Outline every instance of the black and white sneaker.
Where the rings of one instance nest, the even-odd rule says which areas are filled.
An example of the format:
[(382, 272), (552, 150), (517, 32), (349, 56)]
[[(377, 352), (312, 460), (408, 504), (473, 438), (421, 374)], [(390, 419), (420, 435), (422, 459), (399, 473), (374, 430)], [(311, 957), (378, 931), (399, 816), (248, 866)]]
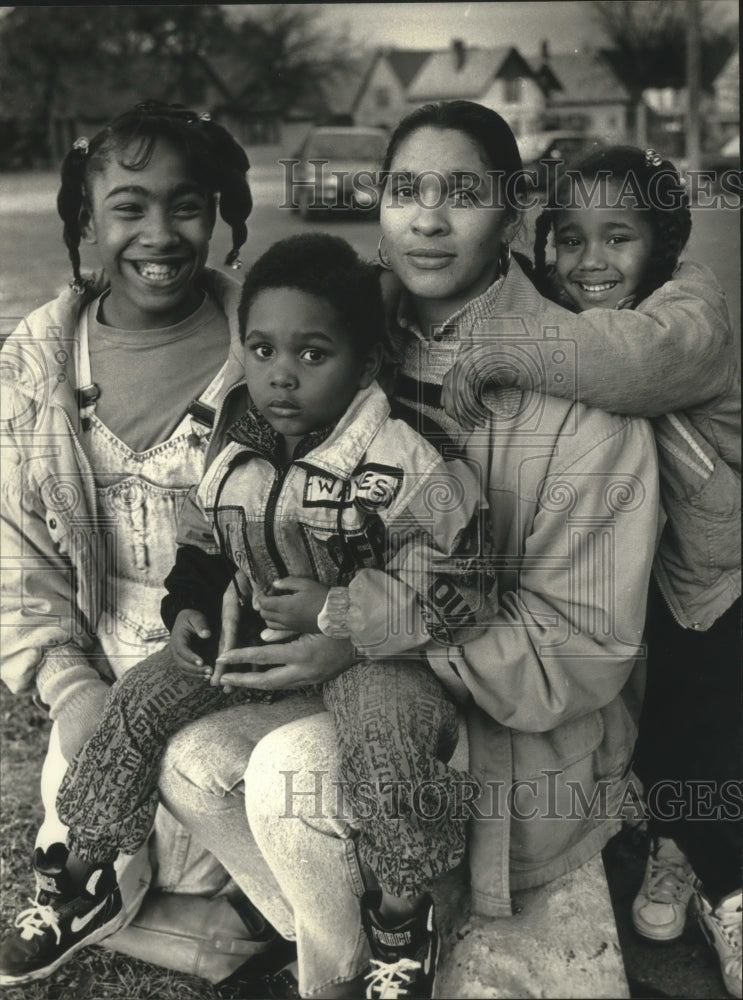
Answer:
[(418, 913), (402, 924), (392, 925), (377, 911), (381, 895), (377, 892), (366, 892), (361, 900), (362, 921), (372, 953), (371, 970), (367, 976), (366, 998), (431, 998), (433, 994), (439, 946), (439, 940), (434, 919), (434, 901), (427, 893)]
[(98, 942), (118, 930), (124, 919), (121, 897), (113, 867), (109, 864), (93, 868), (82, 891), (74, 889), (66, 865), (68, 850), (62, 843), (50, 845), (46, 852), (38, 847), (33, 856), (37, 893), (29, 908), (19, 913), (15, 921), (15, 930), (6, 935), (0, 946), (0, 986), (42, 979), (51, 974), (80, 949)]

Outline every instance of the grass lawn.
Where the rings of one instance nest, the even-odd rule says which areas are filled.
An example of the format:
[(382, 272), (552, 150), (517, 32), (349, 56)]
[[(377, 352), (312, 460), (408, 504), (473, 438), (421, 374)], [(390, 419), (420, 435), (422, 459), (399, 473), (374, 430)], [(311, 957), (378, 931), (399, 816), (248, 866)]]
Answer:
[[(12, 697), (4, 686), (0, 686), (0, 786), (2, 793), (0, 804), (0, 929), (8, 928), (20, 910), (29, 905), (28, 898), (34, 894), (31, 859), (36, 832), (43, 818), (39, 792), (39, 779), (50, 726), (45, 716), (28, 697)], [(46, 981), (2, 988), (3, 1000), (152, 1000), (204, 1000), (218, 996), (209, 984), (200, 978), (183, 975), (107, 951), (99, 946), (81, 951)]]

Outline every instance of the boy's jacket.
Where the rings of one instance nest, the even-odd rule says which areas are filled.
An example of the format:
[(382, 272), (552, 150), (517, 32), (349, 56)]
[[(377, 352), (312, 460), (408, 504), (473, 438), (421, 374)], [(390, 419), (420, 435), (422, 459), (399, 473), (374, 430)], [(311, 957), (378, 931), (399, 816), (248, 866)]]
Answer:
[(432, 638), (445, 648), (477, 635), (494, 611), (494, 575), (488, 571), (489, 520), (482, 486), (473, 467), (455, 455), (446, 458), (403, 421), (392, 419), (388, 399), (376, 383), (358, 392), (332, 431), (308, 436), (290, 465), (282, 469), (277, 459), (278, 437), (252, 408), (229, 433), (234, 439), (214, 460), (193, 498), (198, 511), (185, 507), (181, 517), (180, 540), (187, 539), (192, 514), (197, 524), (190, 545), (203, 540), (204, 520), (214, 533), (213, 541), (234, 566), (263, 589), (284, 575), (311, 577), (331, 587), (323, 618), (323, 631), (336, 638), (350, 638), (363, 656), (395, 656), (427, 643)]

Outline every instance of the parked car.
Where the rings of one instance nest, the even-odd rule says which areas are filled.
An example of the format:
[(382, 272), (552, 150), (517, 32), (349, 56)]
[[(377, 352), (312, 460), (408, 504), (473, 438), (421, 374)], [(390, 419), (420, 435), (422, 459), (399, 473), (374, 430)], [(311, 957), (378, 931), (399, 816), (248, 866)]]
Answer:
[(286, 175), (286, 202), (305, 219), (312, 213), (331, 212), (366, 211), (372, 217), (378, 214), (380, 192), (378, 184), (378, 176), (386, 148), (388, 136), (384, 129), (358, 126), (326, 126), (313, 128), (294, 157), (298, 161)]
[(535, 188), (540, 191), (546, 190), (549, 180), (594, 150), (606, 144), (604, 139), (597, 135), (580, 131), (554, 130), (528, 134), (517, 140), (523, 163), (524, 169), (536, 173)]
[[(709, 183), (712, 190), (718, 192), (722, 190), (728, 193), (741, 192), (741, 158), (740, 135), (736, 134), (730, 138), (720, 149), (712, 151), (703, 151), (700, 156), (700, 170), (702, 175)], [(731, 176), (734, 171), (737, 175), (737, 181)]]

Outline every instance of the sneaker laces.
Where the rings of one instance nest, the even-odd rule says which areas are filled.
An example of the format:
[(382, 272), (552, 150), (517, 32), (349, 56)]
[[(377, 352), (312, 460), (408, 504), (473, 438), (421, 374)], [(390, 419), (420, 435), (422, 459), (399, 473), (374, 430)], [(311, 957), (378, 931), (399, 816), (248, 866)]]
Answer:
[(646, 894), (651, 901), (663, 903), (682, 902), (682, 897), (692, 884), (692, 879), (689, 865), (683, 860), (673, 860), (667, 857), (659, 857), (651, 853), (649, 860), (647, 876)]
[(366, 979), (370, 980), (370, 989), (381, 990), (378, 996), (392, 1000), (408, 995), (407, 988), (412, 982), (412, 974), (422, 967), (421, 962), (407, 958), (403, 958), (393, 963), (387, 963), (373, 959), (370, 960), (372, 971), (366, 975)]
[(741, 922), (742, 918), (741, 907), (735, 909), (725, 909), (721, 908), (712, 911), (712, 917), (718, 925), (725, 938), (734, 950), (740, 951), (742, 946), (742, 929)]
[(57, 911), (50, 904), (44, 905), (30, 898), (28, 900), (33, 906), (20, 912), (16, 918), (15, 924), (21, 931), (21, 939), (30, 940), (34, 937), (43, 935), (47, 928), (51, 928), (55, 935), (57, 944), (61, 939), (61, 932), (59, 928)]

